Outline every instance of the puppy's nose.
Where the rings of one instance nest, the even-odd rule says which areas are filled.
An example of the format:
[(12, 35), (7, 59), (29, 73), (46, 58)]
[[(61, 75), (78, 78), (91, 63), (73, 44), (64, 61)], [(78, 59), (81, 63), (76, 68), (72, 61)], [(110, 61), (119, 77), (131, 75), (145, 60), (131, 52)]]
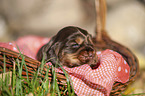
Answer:
[(91, 61), (94, 55), (92, 51), (85, 51), (87, 50), (80, 52), (79, 56), (78, 57), (79, 60), (83, 63), (87, 63)]

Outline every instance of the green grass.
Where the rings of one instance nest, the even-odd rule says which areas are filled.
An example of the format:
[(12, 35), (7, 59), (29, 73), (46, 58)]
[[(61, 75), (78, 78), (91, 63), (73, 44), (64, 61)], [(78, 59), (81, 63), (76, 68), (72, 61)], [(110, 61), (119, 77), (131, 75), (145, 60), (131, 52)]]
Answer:
[[(70, 80), (68, 75), (64, 69), (60, 66), (62, 69), (67, 79), (67, 90), (66, 88), (63, 92), (59, 87), (57, 81), (56, 73), (55, 71), (55, 67), (53, 66), (49, 66), (49, 69), (48, 67), (44, 78), (41, 78), (40, 74), (42, 74), (43, 65), (47, 63), (43, 60), (45, 59), (42, 60), (41, 65), (34, 74), (33, 78), (30, 80), (29, 78), (27, 66), (24, 59), (26, 58), (20, 53), (20, 55), (22, 58), (22, 62), (19, 61), (19, 59), (16, 59), (13, 65), (13, 68), (11, 72), (6, 72), (6, 66), (5, 59), (4, 60), (3, 74), (0, 75), (2, 75), (2, 79), (0, 76), (0, 95), (3, 96), (27, 96), (29, 94), (33, 94), (33, 96), (45, 96), (49, 94), (52, 94), (48, 96), (56, 96), (54, 95), (62, 96), (62, 93), (68, 92), (68, 96), (74, 96), (74, 91), (72, 86), (73, 86)], [(48, 73), (51, 67), (52, 71), (53, 79), (51, 83), (50, 84), (50, 80), (48, 78)], [(22, 75), (23, 67), (25, 67), (26, 71), (26, 77), (28, 78), (24, 78)], [(41, 84), (39, 83), (40, 81), (41, 83)], [(5, 56), (3, 57), (5, 58)], [(16, 69), (17, 67), (17, 71)]]
[(138, 94), (134, 94), (124, 95), (122, 93), (122, 96), (145, 96), (145, 93), (136, 93)]
[[(31, 79), (29, 79), (28, 71), (27, 66), (25, 62), (25, 57), (20, 51), (20, 55), (22, 58), (21, 62), (20, 63), (19, 59), (16, 59), (13, 65), (13, 70), (12, 68), (11, 72), (6, 72), (6, 58), (4, 55), (4, 61), (3, 74), (0, 74), (1, 75), (0, 80), (0, 96), (29, 96), (29, 94), (33, 94), (33, 96), (45, 96), (49, 94), (51, 94), (48, 96), (56, 96), (54, 95), (63, 96), (67, 91), (68, 93), (68, 95), (66, 96), (74, 96), (74, 91), (72, 82), (69, 76), (66, 72), (61, 65), (58, 65), (63, 71), (67, 79), (66, 78), (67, 84), (67, 88), (64, 90), (60, 89), (58, 84), (57, 82), (57, 78), (54, 66), (51, 66), (47, 67), (46, 73), (44, 78), (41, 78), (41, 76), (37, 74), (42, 74), (43, 68), (46, 63), (43, 58), (41, 65), (34, 74), (33, 78)], [(52, 73), (51, 74), (53, 75), (53, 79), (51, 83), (50, 84), (50, 80), (47, 78), (49, 77), (48, 73), (50, 69), (52, 69)], [(123, 96), (141, 96), (145, 95), (145, 93), (140, 93), (136, 94), (132, 94), (128, 95), (120, 94)], [(26, 77), (28, 78), (23, 78), (22, 74), (23, 68), (24, 66), (26, 70)], [(41, 83), (41, 84), (39, 83), (40, 81)]]

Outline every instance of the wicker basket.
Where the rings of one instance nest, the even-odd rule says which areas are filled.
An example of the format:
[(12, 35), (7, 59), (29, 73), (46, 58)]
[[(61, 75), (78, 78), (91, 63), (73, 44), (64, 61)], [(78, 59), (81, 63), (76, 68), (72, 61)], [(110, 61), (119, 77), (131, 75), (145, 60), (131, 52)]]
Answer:
[[(127, 85), (134, 81), (137, 76), (139, 72), (139, 66), (138, 61), (136, 57), (129, 49), (118, 43), (110, 39), (110, 38), (107, 34), (105, 30), (105, 26), (106, 8), (106, 4), (105, 0), (96, 0), (96, 5), (97, 21), (96, 37), (93, 38), (95, 45), (98, 49), (98, 50), (102, 50), (109, 49), (113, 50), (121, 54), (127, 62), (129, 64), (130, 68), (130, 77), (128, 82), (124, 84), (123, 84), (119, 82), (115, 82), (113, 86), (112, 90), (110, 94), (111, 96), (113, 95), (117, 95), (119, 94), (127, 88)], [(14, 66), (14, 61), (18, 58), (20, 62), (22, 59), (22, 58), (19, 53), (15, 52), (5, 48), (1, 47), (0, 48), (0, 66), (3, 67), (4, 63), (3, 64), (4, 58), (3, 58), (5, 54), (6, 59), (6, 67), (7, 71), (11, 70)], [(33, 78), (31, 77), (33, 76), (35, 71), (37, 70), (41, 63), (38, 61), (33, 59), (26, 56), (25, 55), (25, 60), (27, 68), (29, 72), (29, 78)], [(64, 84), (65, 81), (66, 83), (66, 78), (64, 74), (60, 73), (57, 73), (58, 83), (60, 88), (65, 85), (65, 87), (67, 87), (67, 83)], [(42, 79), (45, 75), (46, 69), (46, 67), (50, 67), (46, 65), (45, 66), (43, 69), (43, 71)], [(23, 68), (23, 73), (22, 71), (23, 77), (27, 78), (26, 77), (26, 70), (27, 69)], [(51, 69), (49, 72), (49, 79), (52, 80), (53, 76), (52, 78)], [(0, 72), (4, 72), (1, 70), (0, 68)]]
[(129, 81), (124, 84), (123, 84), (119, 82), (115, 82), (113, 86), (112, 90), (110, 94), (111, 96), (113, 95), (117, 95), (119, 94), (127, 88), (127, 84), (128, 85), (135, 80), (136, 76), (137, 77), (139, 73), (139, 63), (137, 57), (126, 47), (112, 40), (111, 39), (108, 35), (106, 31), (105, 31), (106, 15), (106, 0), (96, 0), (96, 12), (97, 14), (96, 21), (97, 19), (96, 23), (97, 27), (96, 28), (96, 37), (93, 39), (96, 46), (99, 50), (101, 50), (110, 49), (115, 51), (122, 55), (125, 60), (126, 60), (130, 67), (130, 74)]

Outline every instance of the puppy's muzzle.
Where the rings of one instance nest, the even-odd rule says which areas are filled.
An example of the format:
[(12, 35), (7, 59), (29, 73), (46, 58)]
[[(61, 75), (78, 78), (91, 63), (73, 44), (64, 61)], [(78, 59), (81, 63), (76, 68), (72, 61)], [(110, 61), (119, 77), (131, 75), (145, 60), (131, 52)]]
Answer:
[(79, 59), (81, 63), (87, 64), (90, 63), (88, 64), (92, 63), (96, 63), (94, 62), (95, 56), (95, 50), (93, 48), (89, 47), (85, 47), (85, 48), (81, 50), (78, 56), (78, 60)]

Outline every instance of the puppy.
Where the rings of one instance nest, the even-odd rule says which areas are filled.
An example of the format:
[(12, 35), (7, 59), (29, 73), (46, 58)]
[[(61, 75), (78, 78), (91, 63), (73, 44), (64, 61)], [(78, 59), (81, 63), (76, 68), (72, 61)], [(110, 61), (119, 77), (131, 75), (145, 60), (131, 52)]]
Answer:
[(45, 60), (50, 62), (54, 65), (56, 66), (56, 64), (60, 64), (64, 66), (66, 66), (70, 68), (79, 66), (85, 64), (90, 64), (88, 65), (92, 66), (96, 65), (97, 61), (97, 59), (96, 50), (92, 41), (92, 37), (91, 36), (87, 31), (77, 27), (71, 26), (67, 27), (66, 27), (60, 30), (47, 44), (41, 47), (37, 54), (37, 58), (40, 62), (44, 56), (45, 58)]

